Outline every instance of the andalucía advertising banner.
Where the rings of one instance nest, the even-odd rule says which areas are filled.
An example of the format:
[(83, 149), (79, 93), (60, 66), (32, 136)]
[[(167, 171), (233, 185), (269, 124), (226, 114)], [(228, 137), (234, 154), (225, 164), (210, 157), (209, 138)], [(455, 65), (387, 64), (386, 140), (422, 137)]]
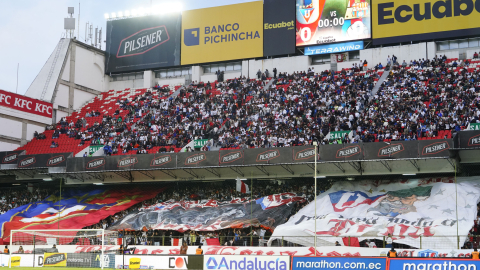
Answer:
[(204, 270), (231, 270), (235, 269), (242, 270), (258, 270), (262, 269), (277, 270), (290, 270), (290, 256), (273, 256), (237, 255), (204, 255)]
[(467, 260), (463, 259), (446, 260), (438, 259), (389, 259), (389, 269), (392, 270), (473, 270), (480, 269), (480, 261), (471, 259)]
[(181, 14), (171, 14), (159, 16), (150, 16), (108, 21), (107, 24), (107, 38), (105, 67), (106, 73), (117, 72), (124, 72), (149, 69), (154, 68), (175, 66), (180, 65), (180, 40), (181, 18)]
[(334, 44), (323, 45), (311, 46), (305, 47), (304, 54), (305, 55), (315, 55), (322, 54), (339, 53), (351, 51), (362, 50), (364, 47), (363, 41), (355, 41), (353, 42), (342, 43)]
[(296, 32), (297, 30), (296, 43), (297, 46), (331, 43), (364, 39), (371, 38), (370, 11), (370, 0), (296, 0)]
[[(306, 246), (314, 245), (314, 236), (316, 232), (318, 245), (332, 244), (336, 241), (342, 242), (342, 237), (357, 237), (360, 242), (369, 239), (383, 240), (388, 234), (394, 235), (393, 242), (419, 248), (437, 249), (447, 245), (456, 246), (458, 241), (464, 243), (476, 217), (476, 206), (480, 199), (480, 177), (457, 178), (457, 185), (454, 178), (433, 178), (374, 181), (369, 180), (361, 181), (349, 181), (335, 182), (331, 188), (319, 196), (316, 202), (311, 203), (303, 208), (286, 222), (275, 229), (270, 240), (281, 239)], [(315, 203), (317, 204), (316, 221), (317, 228), (315, 231)], [(458, 233), (459, 238), (455, 237)]]
[(246, 3), (201, 9), (184, 11), (182, 15), (182, 45), (181, 64), (184, 65), (248, 58), (259, 57), (263, 56), (263, 1), (255, 1)]
[(337, 270), (344, 269), (369, 270), (386, 270), (387, 260), (386, 258), (357, 258), (351, 257), (347, 258), (323, 257), (292, 257), (292, 270), (322, 269), (339, 269)]

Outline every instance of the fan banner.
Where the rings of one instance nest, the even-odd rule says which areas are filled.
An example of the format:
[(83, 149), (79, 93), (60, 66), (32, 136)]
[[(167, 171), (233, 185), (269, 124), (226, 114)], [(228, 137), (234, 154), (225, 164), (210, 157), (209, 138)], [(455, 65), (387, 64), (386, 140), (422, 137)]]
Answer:
[(138, 212), (128, 215), (123, 219), (119, 221), (110, 228), (112, 230), (138, 230), (145, 228), (164, 230), (176, 230), (182, 232), (189, 230), (200, 231), (214, 231), (229, 228), (242, 228), (252, 226), (261, 226), (272, 231), (276, 227), (284, 222), (285, 218), (289, 216), (296, 202), (303, 202), (305, 197), (292, 193), (282, 193), (268, 196), (255, 200), (237, 198), (229, 201), (203, 200), (191, 201), (175, 201), (171, 200), (164, 202), (142, 209)]
[(281, 239), (306, 246), (314, 246), (315, 224), (315, 202), (316, 204), (316, 225), (317, 245), (324, 245), (341, 242), (343, 237), (358, 237), (359, 241), (370, 239), (385, 240), (391, 233), (394, 243), (400, 243), (416, 248), (437, 248), (448, 246), (457, 246), (457, 234), (460, 235), (459, 241), (463, 245), (477, 215), (477, 206), (480, 196), (480, 177), (457, 178), (457, 184), (453, 178), (435, 178), (400, 180), (381, 180), (345, 181), (337, 182), (326, 192), (319, 195), (316, 201), (309, 204), (292, 217), (284, 224), (277, 227), (270, 239), (270, 243), (276, 239)]
[[(17, 230), (81, 229), (96, 224), (101, 220), (118, 212), (125, 210), (138, 203), (155, 197), (158, 193), (162, 192), (164, 188), (158, 188), (147, 186), (140, 188), (132, 188), (110, 189), (106, 188), (82, 189), (69, 189), (62, 192), (61, 197), (58, 194), (47, 197), (45, 200), (21, 206), (8, 211), (4, 214), (0, 215), (0, 224), (2, 228), (1, 237), (5, 242), (9, 242), (10, 230)], [(14, 238), (19, 237), (31, 237), (31, 235), (16, 232)], [(71, 232), (63, 232), (64, 236), (76, 235), (75, 231)], [(66, 241), (66, 244), (73, 240), (68, 237), (60, 240)], [(39, 244), (47, 239), (35, 238)]]

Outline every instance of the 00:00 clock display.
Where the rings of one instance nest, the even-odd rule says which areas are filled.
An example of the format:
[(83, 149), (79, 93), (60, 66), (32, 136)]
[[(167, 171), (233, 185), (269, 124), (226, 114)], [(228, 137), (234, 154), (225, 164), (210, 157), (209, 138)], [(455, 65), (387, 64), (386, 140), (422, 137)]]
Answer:
[(342, 26), (344, 23), (344, 18), (342, 17), (340, 18), (333, 18), (333, 20), (326, 19), (324, 20), (319, 20), (318, 25), (319, 28), (333, 26)]

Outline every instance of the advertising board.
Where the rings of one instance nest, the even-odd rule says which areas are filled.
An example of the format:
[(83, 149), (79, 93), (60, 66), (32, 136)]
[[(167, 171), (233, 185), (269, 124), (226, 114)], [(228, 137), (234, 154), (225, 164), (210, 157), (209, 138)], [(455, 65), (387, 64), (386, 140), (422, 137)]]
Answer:
[(351, 42), (332, 44), (323, 45), (309, 46), (305, 47), (304, 54), (305, 55), (311, 55), (326, 54), (339, 53), (351, 51), (362, 50), (364, 49), (364, 45), (363, 41), (353, 41), (355, 42)]
[(359, 258), (351, 257), (347, 258), (323, 257), (292, 257), (292, 270), (320, 269), (346, 269), (373, 270), (386, 270), (387, 266), (387, 258)]
[(480, 268), (480, 260), (450, 259), (402, 259), (389, 259), (389, 270), (425, 270), (429, 269), (436, 270), (446, 269), (453, 270), (472, 270)]
[(329, 0), (296, 0), (296, 45), (299, 46), (322, 44), (365, 39), (371, 38), (371, 34), (370, 15), (371, 11), (370, 0), (349, 0), (345, 1)]
[(290, 256), (267, 256), (245, 255), (205, 255), (204, 258), (204, 270), (229, 269), (241, 269), (245, 270), (250, 269), (260, 269), (283, 270), (290, 270)]
[(24, 96), (2, 90), (0, 90), (0, 106), (6, 107), (17, 110), (41, 116), (52, 118), (53, 104), (43, 101)]
[(467, 36), (472, 36), (480, 34), (480, 26), (474, 22), (480, 20), (480, 5), (478, 1), (468, 0), (450, 0), (446, 1), (440, 0), (405, 0), (401, 1), (385, 0), (378, 0), (374, 2), (372, 19), (373, 33), (373, 45), (381, 44), (396, 43), (435, 39), (442, 39)]
[(137, 255), (115, 255), (116, 268), (119, 269), (170, 269), (193, 270), (203, 270), (203, 256), (188, 255), (182, 256), (172, 255), (174, 254), (166, 255), (162, 255), (154, 256), (135, 254)]
[(264, 27), (263, 31), (264, 35), (264, 47), (263, 51), (264, 56), (269, 56), (291, 54), (295, 53), (295, 0), (264, 0)]
[(107, 38), (105, 68), (106, 74), (111, 73), (126, 72), (154, 68), (175, 66), (180, 65), (180, 40), (181, 18), (181, 14), (167, 14), (169, 15), (155, 16), (156, 15), (116, 20), (107, 21)]
[(182, 45), (181, 64), (184, 65), (248, 58), (259, 57), (263, 56), (263, 5), (262, 1), (255, 1), (246, 3), (193, 10), (184, 11), (182, 15)]

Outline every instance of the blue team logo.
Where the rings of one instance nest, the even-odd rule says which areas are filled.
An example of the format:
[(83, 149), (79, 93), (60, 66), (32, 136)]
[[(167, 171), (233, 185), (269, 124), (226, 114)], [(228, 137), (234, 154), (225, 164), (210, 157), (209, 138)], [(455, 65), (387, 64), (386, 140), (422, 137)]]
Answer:
[(200, 35), (200, 28), (192, 28), (190, 29), (185, 29), (184, 32), (184, 44), (187, 46), (194, 46), (199, 45)]
[(207, 269), (216, 269), (218, 265), (215, 259), (216, 258), (210, 257), (209, 258), (206, 264)]

